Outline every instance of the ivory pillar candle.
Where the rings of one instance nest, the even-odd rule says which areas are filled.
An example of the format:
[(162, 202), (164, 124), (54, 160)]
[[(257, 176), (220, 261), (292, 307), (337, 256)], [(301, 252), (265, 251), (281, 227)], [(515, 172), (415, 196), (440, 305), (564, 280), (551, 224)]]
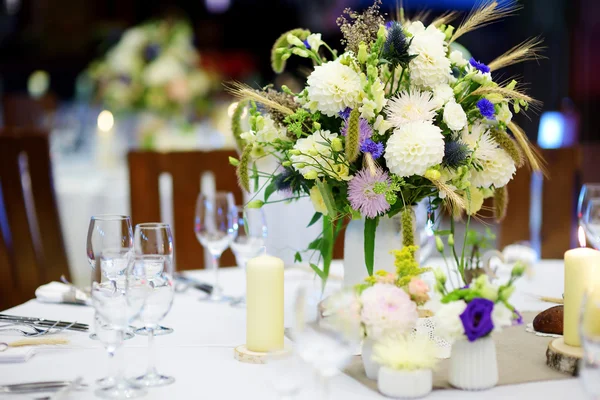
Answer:
[(282, 260), (273, 256), (263, 255), (248, 261), (246, 269), (246, 282), (247, 288), (246, 301), (247, 319), (246, 346), (248, 350), (255, 352), (266, 352), (284, 349), (284, 264)]
[(581, 346), (579, 331), (580, 319), (583, 295), (590, 285), (600, 285), (596, 277), (600, 275), (600, 251), (583, 247), (569, 250), (565, 253), (564, 260), (565, 264), (564, 275), (564, 319), (563, 324), (565, 344), (578, 347)]

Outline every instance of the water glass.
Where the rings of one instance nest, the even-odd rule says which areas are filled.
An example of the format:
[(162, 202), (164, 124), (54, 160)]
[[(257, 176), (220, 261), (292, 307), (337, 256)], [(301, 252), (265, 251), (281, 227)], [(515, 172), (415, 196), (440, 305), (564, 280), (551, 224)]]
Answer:
[(138, 317), (148, 332), (148, 338), (149, 360), (147, 370), (145, 374), (139, 377), (135, 378), (134, 382), (142, 386), (149, 387), (164, 386), (172, 383), (176, 380), (172, 377), (160, 374), (156, 368), (154, 338), (154, 331), (160, 322), (169, 312), (172, 306), (174, 295), (173, 266), (168, 256), (162, 255), (136, 255), (134, 265), (141, 267), (137, 270), (141, 273), (137, 277), (144, 290), (144, 302)]
[(211, 195), (199, 194), (197, 201), (194, 227), (197, 238), (202, 246), (211, 254), (215, 276), (213, 290), (207, 300), (214, 302), (222, 302), (231, 300), (223, 296), (223, 291), (219, 284), (219, 268), (220, 258), (222, 254), (230, 245), (235, 238), (237, 233), (234, 226), (235, 214), (235, 206), (233, 194), (229, 192), (217, 192)]
[(236, 210), (234, 224), (234, 228), (237, 233), (230, 246), (236, 258), (237, 266), (244, 270), (249, 259), (256, 257), (264, 248), (267, 237), (267, 229), (266, 220), (263, 209), (249, 209), (242, 206), (236, 206)]
[[(583, 385), (586, 392), (594, 399), (600, 399), (600, 284), (596, 284), (597, 286), (588, 290), (583, 299), (580, 326), (581, 341), (584, 352), (583, 358), (580, 362), (579, 377)], [(600, 282), (597, 278), (594, 282)]]
[[(98, 256), (107, 251), (123, 249), (133, 249), (133, 234), (131, 220), (129, 216), (121, 215), (100, 215), (91, 217), (88, 229), (86, 250), (89, 264), (91, 268), (95, 268)], [(127, 265), (122, 264), (118, 259), (111, 264), (104, 265), (102, 269), (108, 279), (116, 280), (118, 275), (123, 275)]]
[[(173, 271), (175, 267), (173, 259), (174, 250), (172, 232), (169, 224), (163, 223), (142, 223), (135, 226), (134, 239), (134, 250), (136, 255), (156, 255), (165, 256), (167, 261), (173, 266)], [(173, 332), (172, 328), (159, 325), (153, 331), (154, 336), (169, 334)], [(145, 326), (135, 330), (136, 334), (145, 336), (150, 334)]]
[(595, 249), (600, 250), (600, 184), (584, 184), (581, 190), (578, 203), (578, 218), (580, 226), (582, 226), (585, 232), (588, 241)]

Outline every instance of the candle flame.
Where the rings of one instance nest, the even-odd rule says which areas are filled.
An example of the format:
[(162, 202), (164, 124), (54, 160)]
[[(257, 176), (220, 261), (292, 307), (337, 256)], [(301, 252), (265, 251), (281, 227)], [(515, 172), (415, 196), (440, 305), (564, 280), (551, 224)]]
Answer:
[(581, 247), (586, 247), (586, 239), (584, 230), (582, 226), (579, 226), (578, 232), (578, 236), (579, 242)]

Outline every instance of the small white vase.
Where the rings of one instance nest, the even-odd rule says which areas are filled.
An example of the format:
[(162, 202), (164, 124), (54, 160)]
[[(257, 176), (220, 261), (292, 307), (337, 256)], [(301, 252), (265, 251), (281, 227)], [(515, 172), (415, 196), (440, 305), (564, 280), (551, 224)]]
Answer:
[(424, 397), (432, 391), (432, 384), (433, 382), (432, 371), (427, 369), (413, 370), (415, 371), (395, 370), (384, 366), (379, 369), (378, 380), (378, 388), (380, 392), (386, 396), (394, 398), (409, 399)]
[(362, 355), (363, 365), (365, 369), (365, 372), (368, 378), (373, 380), (377, 380), (378, 374), (380, 367), (378, 363), (373, 360), (373, 348), (375, 344), (374, 340), (369, 338), (365, 338), (363, 342), (362, 351)]
[(482, 390), (491, 388), (497, 385), (499, 377), (495, 344), (492, 338), (489, 336), (470, 342), (464, 339), (456, 341), (453, 345), (450, 359), (449, 376), (449, 383), (456, 388), (464, 390)]

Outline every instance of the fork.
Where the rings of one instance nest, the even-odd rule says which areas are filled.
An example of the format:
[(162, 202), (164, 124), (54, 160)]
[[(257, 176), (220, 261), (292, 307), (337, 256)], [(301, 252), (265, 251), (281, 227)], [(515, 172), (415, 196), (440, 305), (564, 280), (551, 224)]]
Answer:
[[(59, 320), (51, 326), (47, 328), (42, 328), (29, 324), (23, 323), (8, 325), (0, 327), (0, 332), (8, 332), (10, 331), (17, 332), (26, 337), (34, 337), (43, 336), (49, 334), (54, 334), (59, 333), (69, 328), (75, 324), (75, 322), (65, 326), (57, 327), (60, 322)], [(21, 326), (27, 327), (34, 330), (34, 332), (29, 332), (25, 330), (16, 327)], [(53, 328), (56, 331), (52, 331)]]

